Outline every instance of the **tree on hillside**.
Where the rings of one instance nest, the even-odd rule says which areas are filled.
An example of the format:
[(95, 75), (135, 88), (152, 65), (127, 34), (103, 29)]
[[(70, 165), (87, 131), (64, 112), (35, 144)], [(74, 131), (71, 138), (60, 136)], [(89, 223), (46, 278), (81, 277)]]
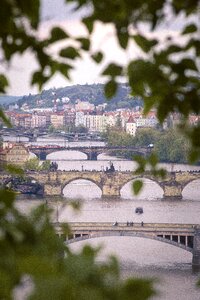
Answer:
[[(182, 128), (190, 137), (193, 146), (192, 159), (197, 158), (200, 152), (200, 124), (193, 127), (186, 127), (189, 113), (199, 114), (200, 108), (200, 85), (198, 76), (199, 68), (197, 61), (200, 55), (200, 43), (198, 36), (199, 24), (197, 20), (199, 9), (199, 1), (195, 0), (138, 1), (72, 0), (65, 1), (74, 3), (73, 10), (78, 10), (87, 7), (87, 16), (81, 20), (87, 29), (87, 36), (70, 37), (70, 32), (62, 28), (56, 27), (52, 28), (48, 36), (44, 38), (39, 37), (38, 30), (40, 22), (40, 0), (22, 0), (18, 1), (2, 0), (0, 12), (0, 30), (1, 62), (9, 64), (16, 53), (21, 54), (30, 50), (35, 54), (38, 64), (38, 70), (32, 75), (32, 84), (36, 84), (40, 89), (57, 71), (69, 79), (74, 60), (81, 58), (83, 52), (88, 52), (93, 60), (98, 63), (102, 62), (105, 54), (100, 51), (94, 51), (91, 45), (92, 35), (96, 22), (111, 23), (114, 27), (119, 44), (125, 51), (132, 40), (143, 53), (138, 59), (131, 59), (125, 64), (112, 62), (106, 65), (102, 73), (108, 80), (105, 86), (105, 94), (110, 99), (117, 90), (117, 80), (126, 75), (133, 95), (141, 96), (144, 100), (144, 110), (146, 114), (154, 106), (157, 110), (158, 119), (162, 122), (172, 112), (179, 112), (182, 117)], [(133, 299), (140, 300), (149, 298), (152, 294), (152, 282), (147, 280), (129, 279), (125, 281), (120, 281), (117, 264), (114, 259), (107, 263), (98, 265), (95, 260), (98, 251), (85, 247), (80, 254), (76, 255), (71, 252), (56, 235), (45, 207), (39, 208), (28, 217), (18, 212), (14, 204), (14, 196), (12, 192), (0, 189), (0, 211), (1, 215), (0, 226), (1, 237), (0, 242), (0, 299), (12, 299), (15, 292), (27, 282), (32, 283), (32, 294), (29, 299), (88, 299)], [(183, 42), (178, 44), (175, 36), (170, 35), (170, 30), (161, 42), (156, 32), (163, 23), (168, 24), (169, 13), (172, 20), (184, 15), (184, 28), (180, 30), (179, 39), (183, 36)], [(64, 40), (73, 41), (70, 45), (64, 45), (53, 57), (51, 53), (52, 46)], [(3, 72), (0, 76), (0, 92), (4, 92), (9, 82)], [(7, 126), (11, 126), (1, 110), (0, 116)], [(148, 34), (143, 32), (142, 21), (148, 29)], [(64, 230), (69, 233), (68, 227)]]

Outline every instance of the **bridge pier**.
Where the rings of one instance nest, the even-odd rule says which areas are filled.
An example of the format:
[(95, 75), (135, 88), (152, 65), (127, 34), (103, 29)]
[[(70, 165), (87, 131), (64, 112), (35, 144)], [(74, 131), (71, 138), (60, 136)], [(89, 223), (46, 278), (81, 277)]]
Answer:
[(87, 154), (87, 158), (88, 160), (97, 161), (97, 159), (98, 153), (93, 151), (88, 153)]
[(47, 153), (45, 152), (40, 152), (39, 154), (39, 158), (41, 161), (45, 161), (47, 156)]
[(175, 184), (166, 185), (168, 184), (162, 184), (163, 189), (164, 193), (163, 195), (164, 199), (175, 200), (181, 200), (182, 198), (182, 189), (181, 185), (177, 185), (177, 183)]
[(193, 244), (193, 254), (192, 263), (192, 267), (194, 271), (200, 271), (200, 228), (196, 228), (195, 230)]
[(34, 136), (30, 136), (29, 138), (29, 142), (37, 142), (37, 137)]
[(44, 195), (47, 196), (61, 196), (62, 194), (62, 188), (60, 184), (46, 183), (44, 186)]
[(109, 184), (105, 185), (103, 185), (102, 192), (102, 198), (110, 198), (110, 199), (112, 198), (117, 199), (115, 198), (120, 198), (120, 188), (117, 186)]

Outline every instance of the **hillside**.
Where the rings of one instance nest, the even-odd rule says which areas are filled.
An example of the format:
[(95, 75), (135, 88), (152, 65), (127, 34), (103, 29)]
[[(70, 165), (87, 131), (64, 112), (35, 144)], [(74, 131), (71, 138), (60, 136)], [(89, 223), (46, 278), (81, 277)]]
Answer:
[(18, 96), (11, 96), (4, 95), (0, 96), (0, 106), (3, 105), (12, 104), (10, 103), (15, 103), (22, 97)]
[(27, 103), (31, 108), (38, 107), (52, 107), (54, 99), (70, 98), (70, 103), (75, 103), (78, 99), (82, 101), (88, 101), (96, 106), (103, 103), (107, 102), (107, 110), (114, 110), (118, 108), (130, 108), (134, 107), (138, 105), (142, 105), (142, 101), (135, 97), (130, 96), (130, 90), (127, 84), (120, 84), (116, 95), (110, 101), (105, 98), (103, 87), (104, 89), (104, 84), (93, 84), (91, 85), (88, 84), (84, 85), (77, 85), (64, 87), (62, 88), (46, 90), (42, 91), (42, 93), (37, 95), (33, 95), (23, 96), (18, 102), (20, 106), (24, 103)]

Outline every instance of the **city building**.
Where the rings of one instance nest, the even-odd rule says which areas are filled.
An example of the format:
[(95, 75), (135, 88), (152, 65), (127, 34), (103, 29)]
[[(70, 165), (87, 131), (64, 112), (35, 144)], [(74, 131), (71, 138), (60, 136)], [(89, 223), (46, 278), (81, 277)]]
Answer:
[(136, 126), (137, 128), (136, 123), (136, 122), (132, 116), (130, 116), (126, 124), (126, 132), (131, 135), (134, 136), (135, 136), (136, 132)]
[(85, 126), (86, 128), (86, 120), (84, 112), (80, 111), (78, 111), (77, 113), (76, 111), (75, 118), (75, 125), (76, 127), (81, 126)]
[(104, 115), (89, 115), (89, 114), (84, 116), (85, 120), (85, 127), (87, 127), (88, 128), (90, 132), (102, 132), (106, 130), (107, 124), (107, 117)]
[(59, 128), (64, 126), (65, 124), (64, 119), (65, 121), (64, 113), (62, 112), (57, 113), (59, 112), (55, 113), (54, 113), (50, 115), (50, 121), (51, 125), (55, 128)]
[(64, 114), (64, 125), (67, 126), (74, 126), (75, 124), (76, 114), (74, 109), (69, 109), (65, 111)]
[(39, 113), (35, 112), (32, 114), (31, 123), (31, 128), (35, 128), (46, 127), (46, 126), (47, 121), (46, 123), (47, 118), (46, 115), (42, 114), (37, 114)]
[(77, 100), (77, 103), (75, 105), (75, 110), (78, 111), (89, 111), (91, 112), (95, 110), (95, 105), (90, 103), (91, 102), (85, 101), (83, 101)]
[(1, 165), (4, 164), (10, 164), (22, 166), (29, 158), (29, 152), (27, 148), (21, 143), (14, 143), (16, 144), (8, 143), (4, 143), (3, 147), (0, 151), (0, 159)]

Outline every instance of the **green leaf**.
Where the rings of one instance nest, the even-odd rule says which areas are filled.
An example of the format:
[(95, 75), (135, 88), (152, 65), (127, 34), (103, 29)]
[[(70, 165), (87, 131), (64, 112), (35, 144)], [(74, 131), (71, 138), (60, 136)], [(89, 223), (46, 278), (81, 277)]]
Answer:
[(146, 159), (139, 155), (135, 155), (133, 158), (133, 159), (138, 165), (138, 166), (134, 173), (137, 174), (143, 174), (141, 173), (145, 172), (146, 163), (147, 163)]
[(166, 178), (167, 172), (165, 169), (161, 168), (157, 170), (157, 176), (163, 179)]
[(156, 39), (150, 40), (141, 35), (137, 34), (139, 35), (134, 35), (133, 38), (137, 44), (143, 51), (147, 53), (156, 45), (157, 45), (158, 41)]
[(156, 166), (158, 162), (158, 158), (156, 154), (154, 153), (153, 153), (149, 156), (148, 160), (151, 166), (154, 167)]
[(81, 44), (81, 48), (86, 51), (88, 51), (90, 47), (90, 40), (87, 38), (77, 38), (76, 40), (80, 42)]
[(104, 88), (105, 95), (108, 99), (112, 98), (115, 94), (117, 90), (117, 83), (113, 80), (111, 80), (107, 82)]
[(132, 278), (128, 278), (124, 285), (123, 290), (124, 288), (125, 294), (125, 299), (128, 300), (146, 300), (152, 298), (150, 297), (156, 294), (153, 290), (152, 288), (153, 284), (153, 281), (149, 279)]
[(69, 203), (72, 207), (74, 210), (80, 210), (81, 206), (81, 201), (77, 199), (77, 200), (70, 201)]
[(12, 126), (11, 122), (10, 121), (4, 113), (0, 107), (0, 120), (1, 118), (3, 122), (7, 127), (11, 128)]
[(73, 47), (69, 46), (69, 47), (62, 49), (59, 54), (60, 56), (66, 58), (70, 59), (74, 59), (78, 57), (80, 57), (80, 55), (78, 51)]
[(186, 69), (195, 70), (193, 71), (198, 71), (198, 69), (194, 60), (193, 59), (185, 58), (184, 59), (183, 58), (181, 62), (185, 67)]
[(143, 186), (143, 182), (140, 180), (135, 180), (133, 183), (133, 191), (135, 195), (138, 195), (141, 190)]
[(18, 4), (18, 9), (22, 15), (26, 15), (30, 20), (32, 26), (35, 30), (37, 28), (39, 21), (40, 5), (40, 1), (38, 0), (31, 0), (27, 1), (23, 0), (18, 1), (20, 0), (16, 1)]
[(69, 72), (72, 68), (72, 66), (68, 64), (66, 64), (60, 63), (57, 67), (57, 71), (58, 71), (62, 74), (68, 79), (70, 80), (70, 76)]
[(118, 40), (120, 45), (123, 49), (126, 49), (128, 44), (129, 38), (129, 37), (128, 33), (125, 33), (121, 34), (123, 33), (118, 33), (117, 36), (118, 36)]
[(85, 25), (87, 28), (90, 34), (91, 32), (92, 34), (93, 28), (93, 19), (89, 17), (88, 17), (86, 18), (85, 18), (82, 20)]
[(0, 189), (0, 198), (1, 202), (4, 202), (6, 206), (7, 207), (11, 207), (13, 204), (15, 200), (15, 193), (13, 191), (2, 189)]
[(69, 38), (68, 34), (63, 30), (59, 27), (54, 27), (51, 31), (51, 35), (49, 41), (49, 42), (54, 43), (52, 42), (56, 42), (63, 39)]
[(6, 75), (0, 74), (0, 93), (5, 93), (5, 88), (8, 87), (9, 84), (7, 78), (4, 76)]
[(36, 71), (32, 76), (32, 80), (31, 84), (34, 85), (34, 84), (38, 85), (40, 90), (41, 90), (42, 87), (45, 82), (49, 80), (50, 76), (45, 76), (42, 71)]
[(98, 63), (100, 63), (102, 61), (103, 57), (103, 56), (102, 52), (98, 52), (96, 53), (91, 56), (94, 61)]
[(164, 54), (169, 55), (175, 53), (184, 51), (183, 50), (183, 48), (179, 46), (175, 45), (171, 45), (164, 51), (163, 52)]
[(193, 23), (188, 25), (187, 25), (182, 32), (182, 34), (187, 34), (195, 32), (198, 30), (197, 26)]
[(112, 77), (120, 76), (122, 74), (122, 70), (123, 70), (121, 66), (117, 65), (118, 64), (111, 63), (111, 65), (110, 63), (102, 73), (102, 75), (108, 75)]

